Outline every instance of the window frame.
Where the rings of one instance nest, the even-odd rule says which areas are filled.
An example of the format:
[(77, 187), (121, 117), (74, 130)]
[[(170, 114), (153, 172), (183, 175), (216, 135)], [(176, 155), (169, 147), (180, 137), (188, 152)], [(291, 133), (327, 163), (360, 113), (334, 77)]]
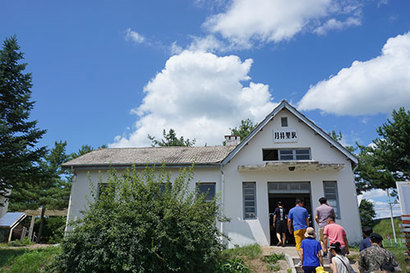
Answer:
[[(244, 181), (246, 182), (242, 182), (242, 193), (243, 203), (242, 201), (243, 207), (243, 218), (244, 220), (248, 220), (257, 219), (257, 195), (256, 182), (250, 181)], [(253, 191), (253, 200), (252, 200), (254, 204), (253, 206), (254, 210), (253, 212), (254, 216), (247, 216), (248, 212), (247, 214), (246, 209), (248, 206), (246, 205), (247, 200), (248, 202), (250, 201), (246, 199), (245, 189), (249, 189), (250, 188), (246, 188), (247, 185), (252, 185)]]
[(288, 125), (288, 117), (284, 117), (286, 116), (282, 117), (281, 118), (281, 127), (288, 127), (289, 123)]
[[(262, 160), (265, 161), (291, 161), (308, 160), (312, 160), (311, 148), (287, 148), (275, 149), (271, 149), (267, 148), (269, 149), (262, 149)], [(277, 155), (277, 159), (265, 159), (268, 151), (275, 151), (276, 149)], [(297, 155), (297, 151), (308, 151), (308, 159), (299, 159), (296, 157), (301, 156), (306, 156), (306, 153)], [(292, 152), (285, 155), (286, 154), (281, 154), (281, 151), (290, 151)], [(286, 156), (288, 157), (292, 155), (292, 159), (281, 159)]]
[(97, 185), (97, 200), (99, 200), (103, 191), (102, 189), (107, 188), (109, 184), (106, 182), (99, 182)]
[[(216, 196), (216, 182), (197, 182), (196, 184), (196, 188), (197, 194), (204, 194), (205, 196), (204, 201), (206, 202), (210, 202), (214, 200)], [(208, 197), (208, 192), (200, 192), (199, 190), (200, 188), (198, 187), (202, 185), (209, 185), (214, 187), (214, 191), (213, 196), (211, 199), (206, 198)], [(209, 187), (208, 190), (209, 192)]]
[[(323, 184), (323, 190), (324, 196), (327, 200), (329, 204), (329, 200), (334, 200), (333, 198), (329, 198), (328, 196), (329, 192), (326, 192), (326, 184), (333, 183), (335, 190), (335, 198), (336, 206), (331, 206), (334, 208), (336, 216), (336, 219), (341, 219), (341, 214), (339, 197), (338, 188), (338, 184), (336, 180), (324, 180), (322, 184)], [(329, 193), (332, 194), (334, 193)]]

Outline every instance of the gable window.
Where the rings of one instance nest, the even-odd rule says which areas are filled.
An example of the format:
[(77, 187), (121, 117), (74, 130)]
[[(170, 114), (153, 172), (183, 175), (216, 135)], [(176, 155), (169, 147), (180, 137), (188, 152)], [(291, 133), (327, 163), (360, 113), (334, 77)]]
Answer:
[(263, 149), (263, 161), (275, 161), (280, 160), (284, 161), (295, 160), (310, 160), (311, 158), (310, 149), (308, 148), (306, 149)]
[(281, 127), (288, 127), (288, 121), (287, 117), (281, 117)]
[(256, 183), (254, 182), (243, 182), (243, 201), (244, 219), (255, 219), (257, 215), (256, 212)]
[(205, 201), (208, 202), (212, 201), (215, 197), (216, 193), (216, 183), (197, 183), (196, 185), (197, 189), (197, 193), (200, 195), (205, 195)]
[(324, 195), (324, 197), (327, 199), (327, 203), (331, 206), (332, 206), (335, 212), (337, 220), (341, 218), (340, 213), (340, 209), (338, 197), (338, 193), (337, 182), (335, 181), (323, 181)]

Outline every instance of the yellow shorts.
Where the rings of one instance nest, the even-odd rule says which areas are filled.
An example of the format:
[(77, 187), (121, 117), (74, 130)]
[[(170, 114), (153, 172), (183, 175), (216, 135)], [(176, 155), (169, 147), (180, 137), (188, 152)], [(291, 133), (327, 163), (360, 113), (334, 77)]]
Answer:
[(299, 251), (301, 250), (301, 242), (305, 239), (305, 235), (306, 229), (302, 229), (294, 231), (294, 236), (296, 244), (296, 250)]

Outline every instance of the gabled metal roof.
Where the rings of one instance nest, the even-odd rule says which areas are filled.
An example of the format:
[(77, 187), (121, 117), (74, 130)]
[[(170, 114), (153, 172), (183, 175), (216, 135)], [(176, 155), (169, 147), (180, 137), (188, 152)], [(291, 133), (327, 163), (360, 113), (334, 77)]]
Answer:
[(14, 226), (24, 219), (27, 216), (23, 213), (21, 212), (9, 212), (4, 215), (4, 216), (0, 218), (0, 228), (10, 228)]
[(288, 103), (286, 100), (282, 100), (280, 104), (260, 123), (258, 125), (241, 143), (237, 145), (233, 151), (229, 153), (229, 154), (222, 162), (223, 165), (229, 163), (232, 158), (246, 145), (247, 145), (249, 141), (267, 125), (279, 112), (285, 108), (290, 112), (295, 115), (298, 119), (302, 121), (309, 127), (328, 142), (335, 147), (355, 164), (358, 164), (358, 158), (354, 155), (342, 145), (331, 137), (324, 131), (305, 116)]

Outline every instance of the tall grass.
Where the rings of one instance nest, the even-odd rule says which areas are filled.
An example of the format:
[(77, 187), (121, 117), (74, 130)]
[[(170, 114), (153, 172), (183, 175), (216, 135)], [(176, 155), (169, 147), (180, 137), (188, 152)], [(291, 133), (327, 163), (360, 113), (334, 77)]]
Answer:
[(25, 249), (0, 249), (0, 273), (20, 273), (22, 272), (29, 273), (41, 272), (48, 266), (52, 263), (56, 255), (60, 254), (62, 248), (58, 247), (49, 247), (47, 248), (37, 249), (33, 250)]

